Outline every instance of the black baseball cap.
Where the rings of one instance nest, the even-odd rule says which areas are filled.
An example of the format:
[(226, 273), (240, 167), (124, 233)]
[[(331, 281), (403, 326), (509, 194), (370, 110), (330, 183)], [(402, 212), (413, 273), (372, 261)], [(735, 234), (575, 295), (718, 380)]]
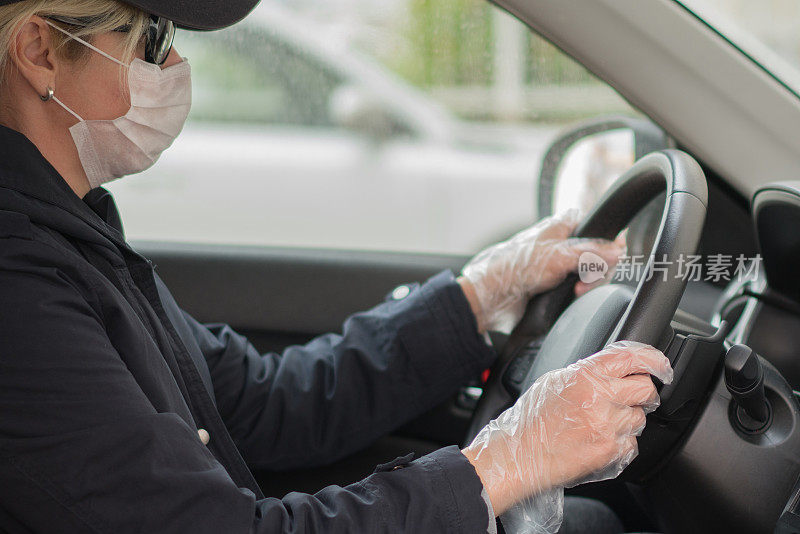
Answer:
[[(124, 3), (140, 9), (146, 13), (163, 17), (173, 21), (178, 27), (191, 30), (217, 30), (231, 25), (241, 20), (254, 9), (260, 0), (119, 0)], [(0, 0), (0, 6), (11, 4), (27, 0)]]

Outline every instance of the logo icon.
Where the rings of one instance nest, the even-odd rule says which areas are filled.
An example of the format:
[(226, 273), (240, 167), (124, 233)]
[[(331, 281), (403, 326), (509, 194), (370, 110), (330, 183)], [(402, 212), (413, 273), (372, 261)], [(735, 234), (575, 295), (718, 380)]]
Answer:
[(580, 255), (578, 265), (578, 273), (580, 281), (589, 284), (593, 283), (604, 278), (609, 270), (609, 265), (602, 257), (592, 252), (585, 252)]

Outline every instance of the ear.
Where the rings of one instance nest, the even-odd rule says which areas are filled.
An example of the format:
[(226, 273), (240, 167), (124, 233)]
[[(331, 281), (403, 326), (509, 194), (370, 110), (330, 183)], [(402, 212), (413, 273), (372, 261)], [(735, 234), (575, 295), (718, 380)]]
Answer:
[(52, 39), (51, 29), (44, 19), (38, 16), (33, 16), (24, 23), (10, 47), (10, 60), (18, 72), (29, 84), (34, 92), (40, 95), (47, 95), (47, 87), (55, 88), (55, 84), (58, 62), (55, 52), (55, 45)]

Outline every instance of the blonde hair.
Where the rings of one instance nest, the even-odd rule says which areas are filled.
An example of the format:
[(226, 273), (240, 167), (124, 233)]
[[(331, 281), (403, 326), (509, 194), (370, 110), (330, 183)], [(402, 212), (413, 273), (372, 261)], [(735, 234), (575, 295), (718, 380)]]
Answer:
[[(122, 62), (127, 64), (133, 59), (139, 42), (144, 33), (148, 15), (142, 11), (116, 0), (23, 0), (18, 2), (0, 7), (0, 85), (4, 81), (9, 63), (12, 44), (25, 23), (33, 16), (80, 18), (89, 21), (86, 25), (71, 25), (56, 21), (52, 21), (57, 26), (91, 43), (94, 36), (112, 31), (123, 26), (130, 25), (131, 31), (125, 34)], [(90, 50), (54, 28), (50, 28), (53, 41), (60, 56), (71, 61), (78, 61), (88, 56)]]

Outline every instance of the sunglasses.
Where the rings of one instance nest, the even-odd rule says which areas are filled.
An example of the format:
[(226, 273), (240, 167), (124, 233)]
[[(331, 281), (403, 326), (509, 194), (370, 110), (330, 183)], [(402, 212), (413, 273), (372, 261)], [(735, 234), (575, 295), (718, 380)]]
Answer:
[[(145, 40), (145, 61), (160, 66), (165, 62), (172, 48), (176, 29), (174, 23), (168, 19), (154, 15), (150, 15), (144, 34)], [(73, 26), (84, 27), (89, 25), (95, 22), (90, 18), (77, 18), (54, 16), (48, 16), (48, 18), (54, 21)], [(132, 30), (132, 26), (128, 24), (112, 29), (116, 32), (127, 33)]]

